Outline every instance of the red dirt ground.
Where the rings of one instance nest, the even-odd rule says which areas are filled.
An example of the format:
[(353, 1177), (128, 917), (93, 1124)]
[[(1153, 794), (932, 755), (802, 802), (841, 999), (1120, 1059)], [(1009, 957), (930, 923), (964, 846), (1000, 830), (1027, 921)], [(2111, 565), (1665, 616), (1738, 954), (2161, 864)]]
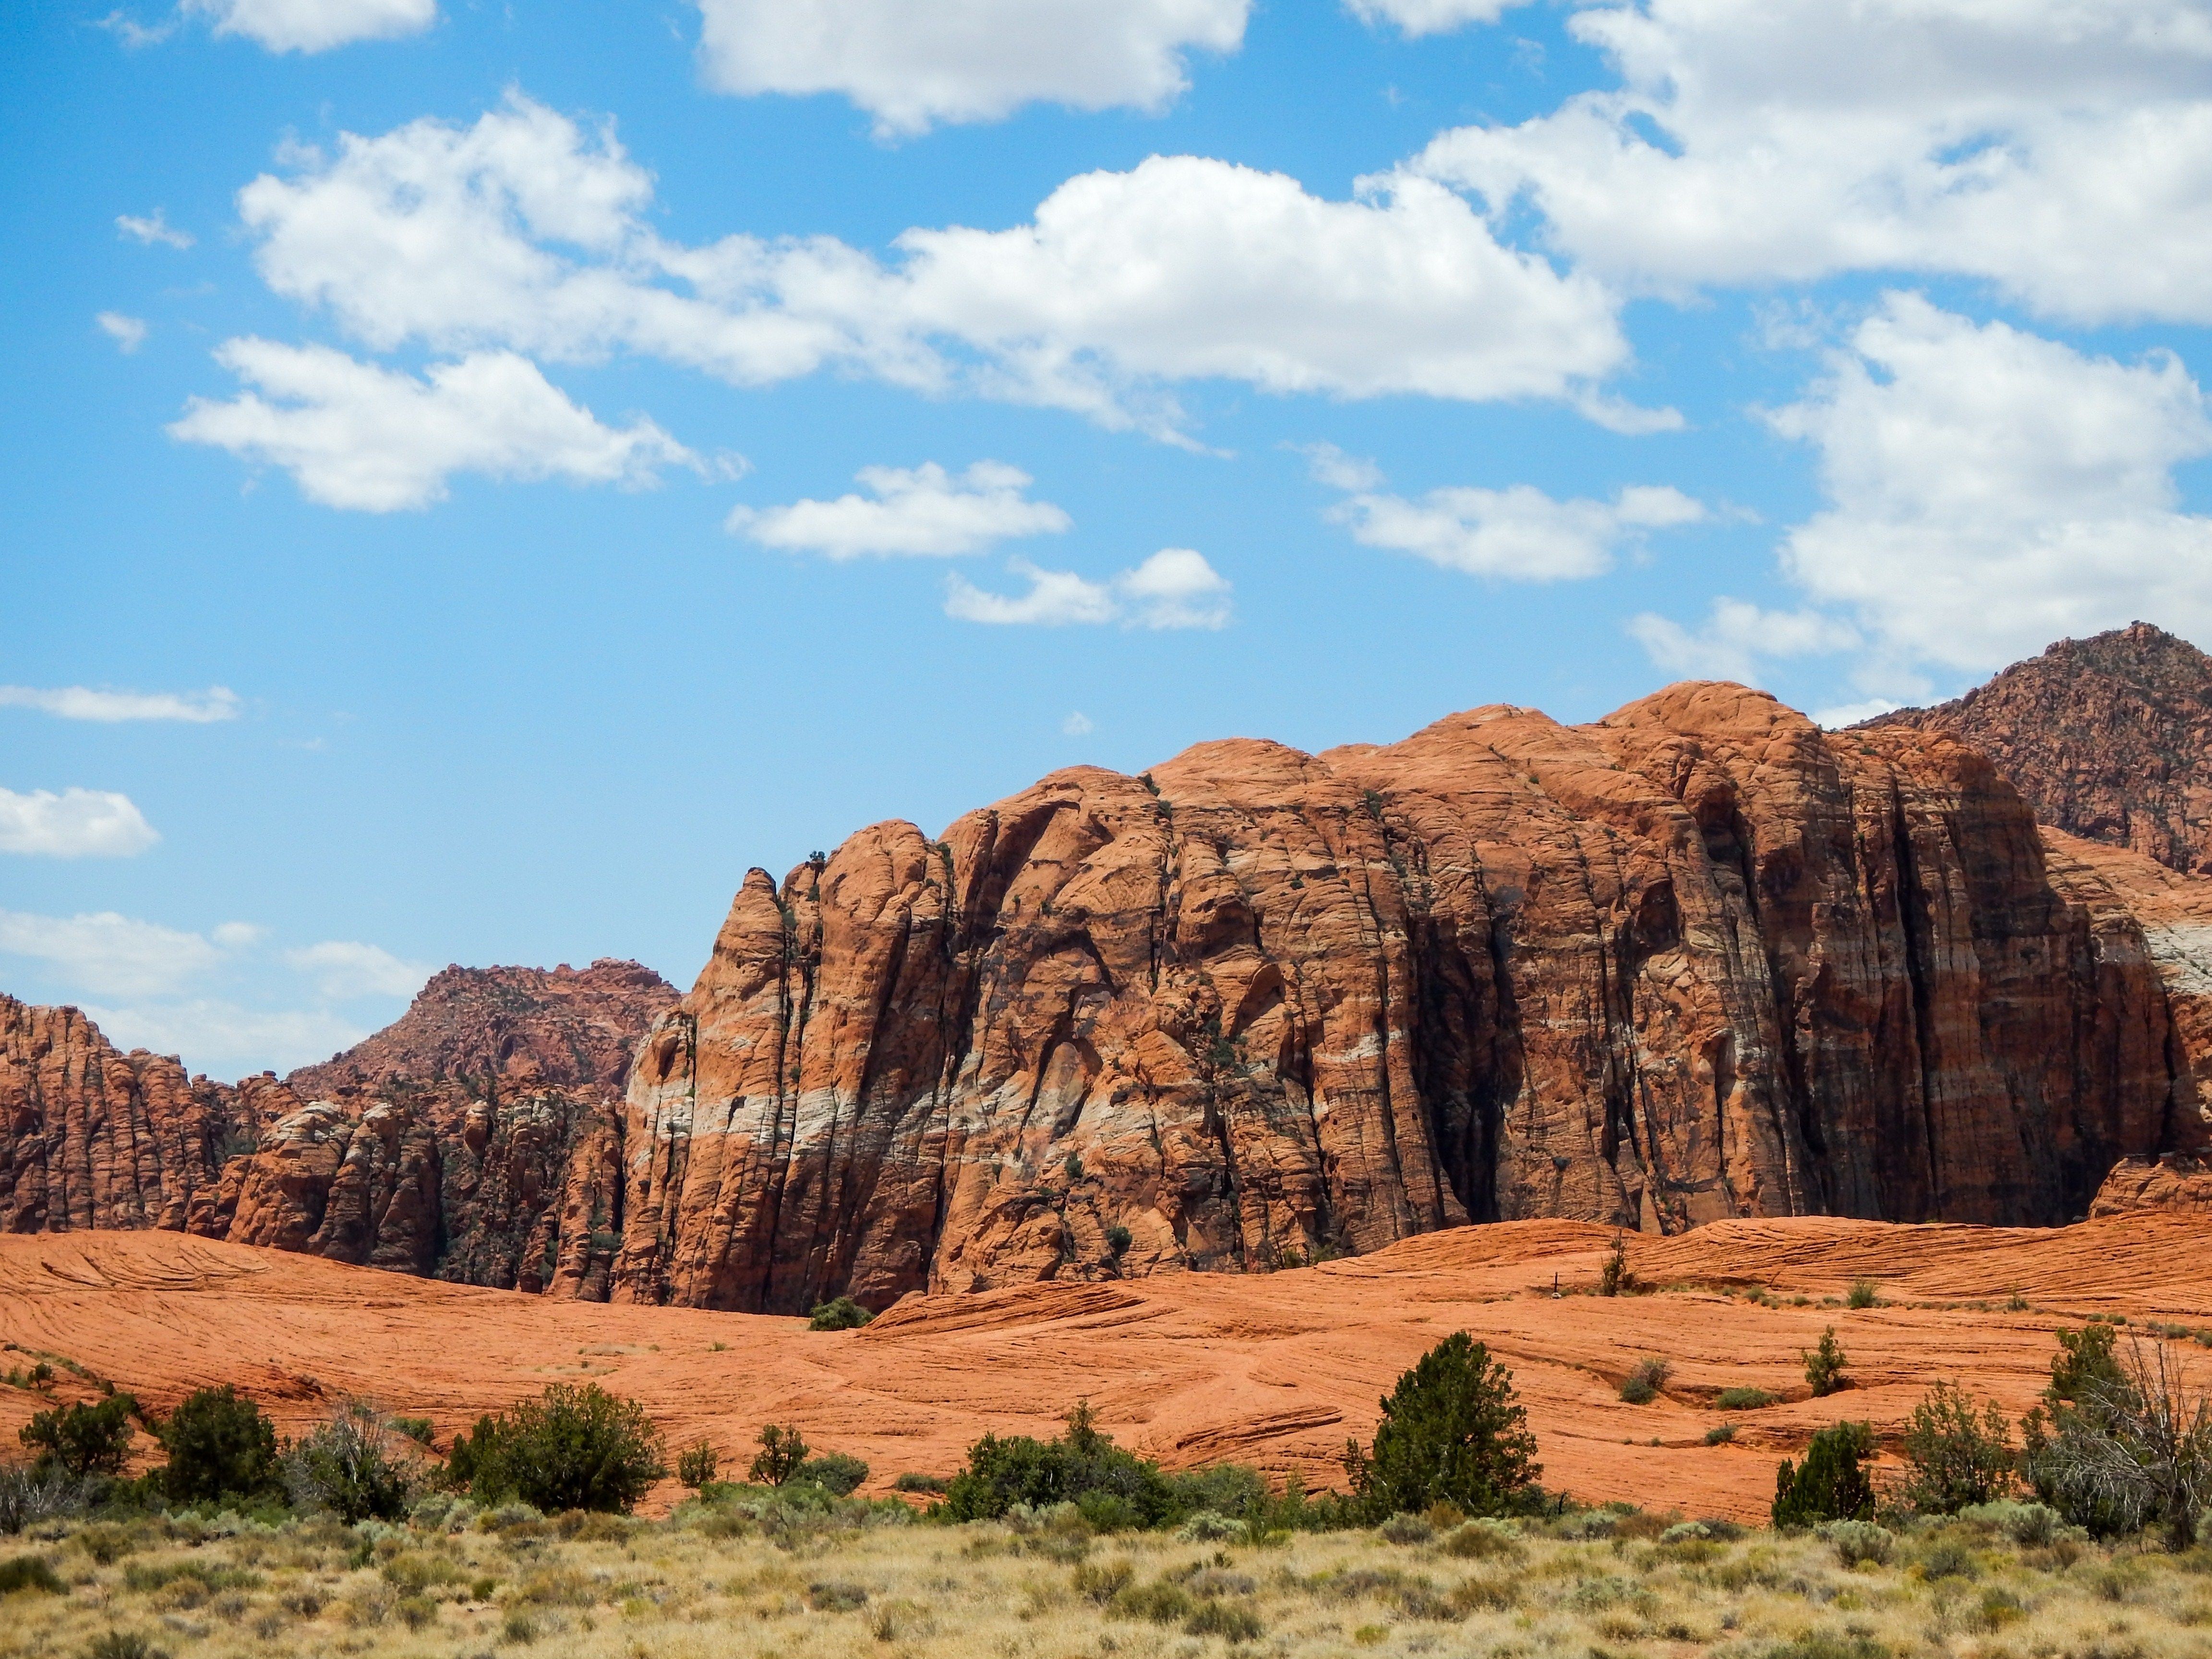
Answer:
[[(1069, 1404), (1085, 1395), (1118, 1440), (1175, 1466), (1232, 1458), (1328, 1484), (1346, 1436), (1370, 1433), (1379, 1397), (1427, 1346), (1465, 1328), (1513, 1368), (1553, 1489), (1698, 1514), (1763, 1518), (1778, 1462), (1820, 1425), (1849, 1416), (1893, 1436), (1931, 1382), (1947, 1378), (2022, 1412), (2046, 1376), (2053, 1328), (2096, 1312), (2212, 1328), (2212, 1282), (2201, 1217), (2129, 1215), (2051, 1231), (1894, 1225), (1822, 1218), (1715, 1224), (1672, 1239), (1631, 1239), (1631, 1267), (1661, 1292), (1607, 1300), (1588, 1293), (1612, 1237), (1605, 1229), (1549, 1220), (1468, 1228), (1419, 1237), (1366, 1257), (1261, 1276), (1180, 1274), (905, 1301), (861, 1332), (813, 1334), (797, 1319), (571, 1302), (456, 1286), (162, 1232), (88, 1233), (0, 1237), (0, 1338), (15, 1348), (0, 1366), (57, 1355), (165, 1410), (196, 1386), (236, 1382), (295, 1433), (349, 1392), (434, 1420), (439, 1438), (550, 1381), (589, 1378), (644, 1402), (678, 1447), (705, 1434), (740, 1465), (763, 1422), (797, 1422), (814, 1445), (866, 1458), (878, 1491), (902, 1470), (950, 1474), (983, 1431), (1050, 1435)], [(1823, 1401), (1808, 1399), (1799, 1355), (1832, 1323), (1848, 1354), (1852, 1388)], [(1734, 1445), (1705, 1446), (1714, 1395), (1730, 1385), (1766, 1388), (1784, 1403), (1745, 1413)], [(1650, 1355), (1674, 1365), (1663, 1398), (1641, 1408), (1618, 1401), (1619, 1382)], [(0, 1434), (7, 1439), (44, 1402), (27, 1390), (0, 1388)], [(1859, 1310), (1818, 1306), (1863, 1276), (1879, 1279), (1886, 1305)], [(1756, 1285), (1814, 1304), (1767, 1309), (1724, 1292)], [(88, 1397), (91, 1387), (64, 1371), (58, 1397)], [(2185, 1343), (2179, 1352), (2212, 1375), (2212, 1354)]]

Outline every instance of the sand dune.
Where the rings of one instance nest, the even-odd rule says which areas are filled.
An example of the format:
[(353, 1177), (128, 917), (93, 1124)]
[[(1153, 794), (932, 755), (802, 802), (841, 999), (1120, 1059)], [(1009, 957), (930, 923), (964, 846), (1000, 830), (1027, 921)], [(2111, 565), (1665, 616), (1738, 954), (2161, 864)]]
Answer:
[[(793, 1318), (570, 1302), (457, 1286), (167, 1233), (82, 1233), (0, 1238), (0, 1339), (25, 1352), (58, 1355), (162, 1408), (210, 1381), (238, 1383), (294, 1432), (349, 1392), (434, 1419), (441, 1437), (549, 1381), (591, 1379), (643, 1401), (678, 1444), (705, 1434), (732, 1455), (768, 1420), (798, 1422), (813, 1443), (865, 1456), (880, 1488), (902, 1470), (950, 1473), (983, 1431), (1049, 1434), (1068, 1404), (1085, 1395), (1118, 1439), (1175, 1466), (1232, 1458), (1327, 1482), (1346, 1437), (1370, 1432), (1378, 1396), (1427, 1346), (1460, 1328), (1486, 1341), (1515, 1370), (1551, 1484), (1589, 1500), (1620, 1498), (1747, 1518), (1764, 1514), (1777, 1461), (1822, 1425), (1848, 1415), (1893, 1433), (1931, 1381), (1949, 1378), (2021, 1412), (2042, 1385), (2056, 1326), (2094, 1312), (2212, 1327), (2212, 1284), (2199, 1220), (2138, 1214), (2046, 1231), (1808, 1219), (1723, 1223), (1629, 1246), (1633, 1271), (1663, 1291), (1609, 1300), (1588, 1294), (1612, 1236), (1603, 1229), (1555, 1220), (1465, 1228), (1418, 1237), (1365, 1257), (1267, 1275), (1176, 1274), (904, 1301), (860, 1333), (813, 1334)], [(1824, 1401), (1808, 1399), (1798, 1354), (1832, 1322), (1850, 1356), (1853, 1389)], [(1720, 1389), (1747, 1384), (1781, 1394), (1782, 1404), (1745, 1414), (1734, 1445), (1705, 1446)], [(1616, 1398), (1621, 1378), (1651, 1355), (1674, 1366), (1663, 1398), (1640, 1408)], [(1887, 1305), (1858, 1310), (1819, 1306), (1861, 1276), (1880, 1279)], [(0, 1430), (9, 1436), (40, 1402), (27, 1391), (0, 1389)], [(1812, 1305), (1765, 1308), (1728, 1292), (1753, 1285)], [(65, 1372), (60, 1394), (88, 1395), (91, 1385)]]

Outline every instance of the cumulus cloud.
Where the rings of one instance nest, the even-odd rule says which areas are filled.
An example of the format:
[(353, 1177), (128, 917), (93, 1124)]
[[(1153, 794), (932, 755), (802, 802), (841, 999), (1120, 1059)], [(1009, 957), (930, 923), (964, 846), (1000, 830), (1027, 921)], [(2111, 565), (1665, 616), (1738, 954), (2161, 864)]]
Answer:
[(0, 909), (0, 952), (41, 962), (66, 982), (100, 994), (130, 996), (153, 995), (176, 991), (214, 967), (221, 960), (222, 950), (205, 937), (106, 912), (59, 918)]
[(198, 693), (142, 693), (76, 686), (47, 689), (0, 684), (0, 705), (33, 708), (59, 718), (106, 723), (142, 720), (212, 723), (236, 719), (240, 711), (240, 698), (226, 687), (214, 686)]
[(166, 222), (164, 210), (157, 208), (149, 217), (138, 217), (126, 215), (118, 216), (115, 222), (122, 235), (144, 245), (160, 244), (180, 250), (191, 248), (195, 240), (189, 233), (169, 226)]
[(1323, 444), (1306, 449), (1313, 475), (1326, 485), (1356, 491), (1326, 514), (1331, 520), (1346, 525), (1361, 544), (1411, 553), (1449, 569), (1507, 580), (1542, 581), (1588, 578), (1607, 571), (1622, 549), (1634, 544), (1644, 532), (1701, 521), (1708, 515), (1702, 504), (1669, 486), (1634, 486), (1622, 489), (1611, 502), (1581, 498), (1561, 501), (1524, 483), (1498, 489), (1445, 486), (1413, 500), (1381, 492), (1382, 475), (1373, 465)]
[(322, 995), (336, 1001), (367, 995), (411, 997), (435, 970), (430, 966), (403, 961), (380, 947), (356, 941), (327, 941), (284, 953), (286, 963), (296, 970), (313, 977)]
[(1241, 45), (1250, 0), (697, 0), (703, 17), (700, 58), (708, 84), (728, 94), (841, 94), (874, 116), (880, 136), (918, 133), (936, 124), (995, 120), (1030, 102), (1050, 101), (1087, 111), (1121, 106), (1159, 110), (1185, 89), (1184, 56), (1191, 49), (1233, 53)]
[(1091, 734), (1095, 729), (1094, 722), (1086, 715), (1079, 711), (1073, 711), (1063, 721), (1060, 728), (1063, 734), (1071, 737), (1080, 737)]
[(1628, 629), (1662, 670), (1686, 677), (1760, 683), (1760, 660), (1838, 652), (1860, 644), (1859, 635), (1848, 624), (1810, 609), (1782, 613), (1723, 596), (1715, 602), (1706, 623), (1693, 631), (1655, 613), (1643, 613), (1632, 619)]
[(368, 1030), (329, 1010), (255, 1010), (223, 999), (197, 998), (122, 1006), (88, 1005), (84, 1011), (110, 1039), (124, 1048), (137, 1048), (187, 1057), (191, 1070), (233, 1077), (245, 1071), (270, 1068), (280, 1073), (325, 1059), (364, 1040)]
[(665, 465), (701, 465), (700, 459), (646, 418), (611, 428), (550, 384), (532, 362), (510, 351), (486, 351), (431, 366), (422, 379), (369, 365), (325, 346), (294, 347), (250, 337), (226, 342), (214, 355), (252, 388), (226, 402), (193, 397), (169, 434), (287, 470), (307, 497), (330, 507), (376, 512), (421, 507), (445, 496), (449, 476), (467, 471), (501, 479), (565, 478), (575, 483), (650, 484)]
[(985, 459), (953, 476), (933, 462), (910, 470), (872, 465), (855, 475), (868, 495), (849, 493), (832, 501), (805, 499), (787, 505), (758, 509), (739, 506), (728, 516), (726, 527), (765, 546), (788, 550), (820, 552), (837, 561), (866, 555), (958, 556), (980, 551), (1002, 540), (1066, 531), (1073, 522), (1058, 506), (1025, 498), (1030, 476), (1002, 463)]
[(1813, 601), (1845, 610), (1889, 658), (1977, 671), (1997, 667), (2063, 635), (2081, 635), (2149, 616), (2185, 634), (2212, 638), (2212, 519), (2179, 512), (2173, 467), (2212, 452), (2212, 427), (2203, 392), (2176, 357), (2157, 351), (2131, 364), (2088, 355), (1998, 322), (1980, 324), (1941, 311), (1917, 295), (1893, 294), (1860, 325), (1809, 396), (1770, 416), (1777, 430), (1814, 446), (1828, 507), (1789, 533), (1782, 551), (1784, 570)]
[(360, 41), (402, 38), (425, 31), (437, 20), (437, 0), (180, 0), (180, 12), (209, 19), (215, 34), (244, 36), (273, 52), (315, 53)]
[(1922, 270), (1985, 277), (2048, 313), (2092, 322), (2138, 316), (2212, 320), (2212, 9), (2201, 0), (1876, 0), (1853, 5), (1775, 5), (1769, 0), (1650, 0), (1577, 10), (1569, 28), (1613, 61), (1620, 82), (1516, 125), (1462, 128), (1437, 137), (1412, 169), (1479, 193), (1495, 216), (1533, 206), (1553, 248), (1612, 281), (1664, 291), (1702, 284), (1804, 281), (1851, 270)]
[(1152, 629), (1221, 629), (1231, 618), (1231, 585), (1197, 551), (1166, 548), (1106, 582), (1092, 582), (1073, 573), (1046, 570), (1017, 559), (1009, 568), (1030, 583), (1027, 592), (1009, 597), (981, 590), (956, 574), (948, 579), (945, 613), (958, 619), (992, 624), (1067, 625), (1119, 623)]
[(133, 856), (154, 846), (161, 838), (126, 794), (72, 787), (58, 793), (38, 789), (24, 794), (0, 787), (0, 852), (65, 858)]
[(1369, 25), (1391, 24), (1408, 38), (1451, 31), (1472, 23), (1494, 22), (1504, 11), (1527, 0), (1346, 0), (1347, 9)]
[(104, 311), (96, 314), (95, 324), (116, 343), (119, 350), (126, 355), (134, 353), (146, 338), (149, 331), (148, 325), (142, 319), (118, 313)]
[(592, 131), (514, 94), (468, 128), (422, 119), (378, 137), (343, 136), (334, 155), (303, 150), (240, 193), (260, 274), (277, 294), (329, 310), (344, 329), (380, 350), (416, 341), (444, 351), (495, 347), (572, 362), (626, 351), (682, 364), (740, 385), (763, 385), (834, 368), (933, 394), (956, 391), (1075, 410), (1108, 425), (1177, 434), (1172, 386), (1204, 379), (1356, 398), (1404, 393), (1459, 399), (1564, 398), (1616, 425), (1654, 418), (1608, 403), (1595, 388), (1628, 357), (1612, 295), (1595, 280), (1501, 246), (1462, 198), (1438, 184), (1409, 175), (1346, 202), (1314, 197), (1291, 178), (1194, 156), (1154, 156), (1127, 172), (1087, 173), (1058, 186), (1027, 223), (1000, 230), (913, 228), (896, 238), (888, 260), (827, 237), (765, 239), (738, 234), (699, 247), (666, 242), (650, 226), (653, 183), (605, 127)]

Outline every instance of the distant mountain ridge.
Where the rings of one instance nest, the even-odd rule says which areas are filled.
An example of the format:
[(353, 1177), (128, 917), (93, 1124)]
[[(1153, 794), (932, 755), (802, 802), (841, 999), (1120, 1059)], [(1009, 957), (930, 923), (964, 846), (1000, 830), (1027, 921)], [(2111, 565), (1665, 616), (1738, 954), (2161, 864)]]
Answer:
[(2012, 665), (1956, 700), (1930, 708), (1900, 709), (1866, 722), (1860, 729), (1905, 726), (1950, 735), (1987, 755), (2036, 810), (2039, 821), (2079, 837), (2127, 848), (2184, 874), (2212, 875), (2212, 656), (2149, 623), (2138, 623), (2084, 640), (2063, 640), (2039, 656)]

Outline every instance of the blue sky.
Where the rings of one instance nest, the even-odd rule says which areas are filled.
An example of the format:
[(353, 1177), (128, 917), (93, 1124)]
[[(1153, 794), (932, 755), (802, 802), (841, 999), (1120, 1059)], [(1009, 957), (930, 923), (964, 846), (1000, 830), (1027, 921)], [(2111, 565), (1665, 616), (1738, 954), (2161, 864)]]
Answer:
[(1600, 4), (1465, 0), (670, 0), (653, 5), (374, 0), (15, 6), (0, 16), (0, 362), (9, 379), (0, 642), (0, 988), (89, 1008), (112, 1034), (222, 1076), (317, 1059), (389, 1019), (436, 966), (637, 957), (688, 985), (747, 866), (781, 871), (867, 822), (903, 816), (928, 829), (1073, 762), (1137, 770), (1205, 738), (1389, 741), (1453, 709), (1508, 701), (1583, 720), (1683, 676), (1741, 678), (1832, 720), (1954, 693), (2053, 639), (2147, 618), (2211, 646), (2212, 4), (2206, 0), (1650, 0)]

